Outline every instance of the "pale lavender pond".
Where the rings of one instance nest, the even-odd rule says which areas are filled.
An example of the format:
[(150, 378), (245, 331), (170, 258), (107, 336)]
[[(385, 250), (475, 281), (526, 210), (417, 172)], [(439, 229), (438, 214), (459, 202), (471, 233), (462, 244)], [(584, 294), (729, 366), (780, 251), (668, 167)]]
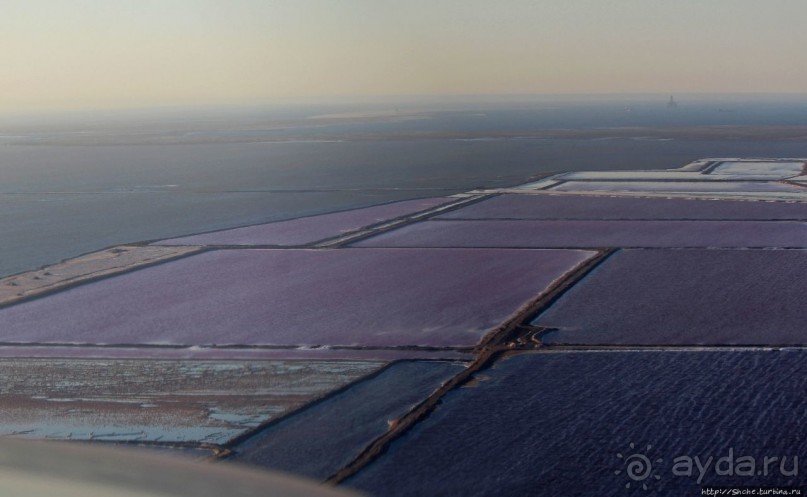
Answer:
[(18, 343), (166, 344), (227, 344), (260, 345), (471, 346), (564, 274), (595, 254), (589, 251), (535, 250), (413, 250), (409, 249), (275, 250), (241, 250), (214, 251), (77, 287), (45, 298), (27, 302), (0, 310), (0, 341)]
[(264, 245), (289, 246), (304, 245), (324, 239), (346, 234), (366, 226), (433, 208), (452, 201), (448, 198), (429, 198), (423, 199), (397, 202), (366, 208), (252, 226), (160, 241), (154, 244), (163, 245)]
[(140, 359), (163, 360), (350, 360), (389, 361), (418, 359), (437, 360), (473, 360), (473, 354), (455, 349), (420, 349), (406, 348), (396, 349), (384, 348), (286, 347), (202, 347), (198, 346), (184, 347), (118, 346), (19, 345), (0, 346), (0, 358), (81, 359)]
[(557, 329), (543, 337), (546, 343), (564, 344), (677, 345), (807, 345), (807, 328), (804, 324), (805, 285), (804, 276), (807, 272), (807, 250), (625, 250), (616, 253), (570, 290), (533, 323), (537, 325)]
[(551, 195), (501, 195), (439, 216), (438, 219), (534, 219), (549, 220), (572, 219), (586, 220), (590, 219), (629, 220), (654, 219), (659, 220), (687, 220), (692, 219), (717, 220), (807, 220), (807, 203), (789, 202), (742, 201), (696, 199), (681, 199)]
[(637, 181), (633, 182), (627, 181), (569, 181), (552, 188), (557, 191), (594, 191), (617, 192), (745, 192), (803, 192), (803, 189), (797, 186), (773, 182), (727, 181)]
[(437, 220), (417, 223), (358, 242), (355, 246), (366, 247), (514, 247), (537, 248), (653, 247), (807, 247), (807, 223), (793, 221), (766, 222), (758, 221), (596, 221), (575, 220), (553, 221), (531, 220), (484, 220), (450, 221)]

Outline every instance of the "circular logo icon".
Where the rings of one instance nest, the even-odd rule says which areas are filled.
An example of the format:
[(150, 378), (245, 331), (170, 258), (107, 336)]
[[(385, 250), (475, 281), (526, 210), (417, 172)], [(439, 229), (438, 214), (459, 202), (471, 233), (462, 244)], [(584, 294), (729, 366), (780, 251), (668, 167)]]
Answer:
[[(619, 469), (614, 472), (617, 476), (624, 472), (631, 481), (626, 482), (625, 488), (631, 488), (631, 482), (642, 482), (642, 489), (647, 490), (648, 486), (645, 481), (652, 477), (654, 480), (660, 480), (660, 476), (653, 473), (653, 463), (649, 457), (643, 453), (635, 452), (636, 448), (634, 443), (630, 443), (630, 449), (634, 452), (626, 456), (621, 453), (617, 453), (616, 457), (624, 462), (624, 469)], [(652, 449), (652, 445), (647, 445), (645, 451), (648, 452)], [(656, 458), (655, 462), (660, 463), (664, 461)]]

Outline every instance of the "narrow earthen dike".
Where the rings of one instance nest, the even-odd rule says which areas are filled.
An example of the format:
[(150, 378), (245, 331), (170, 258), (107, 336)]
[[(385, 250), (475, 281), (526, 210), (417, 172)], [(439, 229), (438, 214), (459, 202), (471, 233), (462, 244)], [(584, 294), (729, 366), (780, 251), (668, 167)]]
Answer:
[(416, 424), (427, 417), (439, 404), (442, 398), (451, 391), (469, 382), (475, 374), (489, 367), (505, 353), (509, 351), (540, 348), (541, 344), (534, 339), (535, 329), (528, 323), (613, 253), (613, 249), (603, 250), (558, 281), (552, 288), (524, 306), (511, 318), (487, 335), (475, 350), (476, 356), (463, 372), (445, 383), (403, 417), (391, 423), (390, 429), (367, 447), (349, 464), (326, 480), (329, 484), (339, 484), (356, 473), (382, 455), (392, 443)]

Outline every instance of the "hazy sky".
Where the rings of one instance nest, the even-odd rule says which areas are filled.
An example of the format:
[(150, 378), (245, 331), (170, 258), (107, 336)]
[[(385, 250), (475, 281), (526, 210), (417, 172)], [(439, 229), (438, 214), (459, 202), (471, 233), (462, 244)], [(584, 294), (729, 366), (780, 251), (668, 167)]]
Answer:
[(0, 0), (0, 112), (68, 108), (99, 108), (184, 104), (221, 104), (293, 98), (369, 95), (560, 93), (807, 92), (807, 1), (791, 0), (361, 0)]

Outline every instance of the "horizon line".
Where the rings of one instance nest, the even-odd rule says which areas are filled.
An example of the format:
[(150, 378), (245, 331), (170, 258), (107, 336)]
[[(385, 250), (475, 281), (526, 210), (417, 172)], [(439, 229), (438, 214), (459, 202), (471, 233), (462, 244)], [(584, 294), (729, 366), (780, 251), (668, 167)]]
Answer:
[(129, 105), (111, 105), (65, 106), (21, 108), (0, 111), (0, 119), (54, 116), (72, 116), (84, 114), (168, 112), (175, 111), (198, 111), (229, 110), (253, 108), (259, 109), (277, 106), (302, 107), (308, 105), (344, 105), (412, 103), (471, 103), (475, 100), (481, 104), (502, 101), (511, 101), (537, 99), (550, 99), (567, 100), (584, 99), (653, 98), (668, 97), (685, 98), (803, 98), (807, 99), (807, 92), (694, 92), (690, 91), (676, 92), (655, 92), (554, 92), (532, 93), (454, 93), (410, 94), (346, 95), (283, 97), (268, 99), (240, 100), (208, 102), (149, 103)]

